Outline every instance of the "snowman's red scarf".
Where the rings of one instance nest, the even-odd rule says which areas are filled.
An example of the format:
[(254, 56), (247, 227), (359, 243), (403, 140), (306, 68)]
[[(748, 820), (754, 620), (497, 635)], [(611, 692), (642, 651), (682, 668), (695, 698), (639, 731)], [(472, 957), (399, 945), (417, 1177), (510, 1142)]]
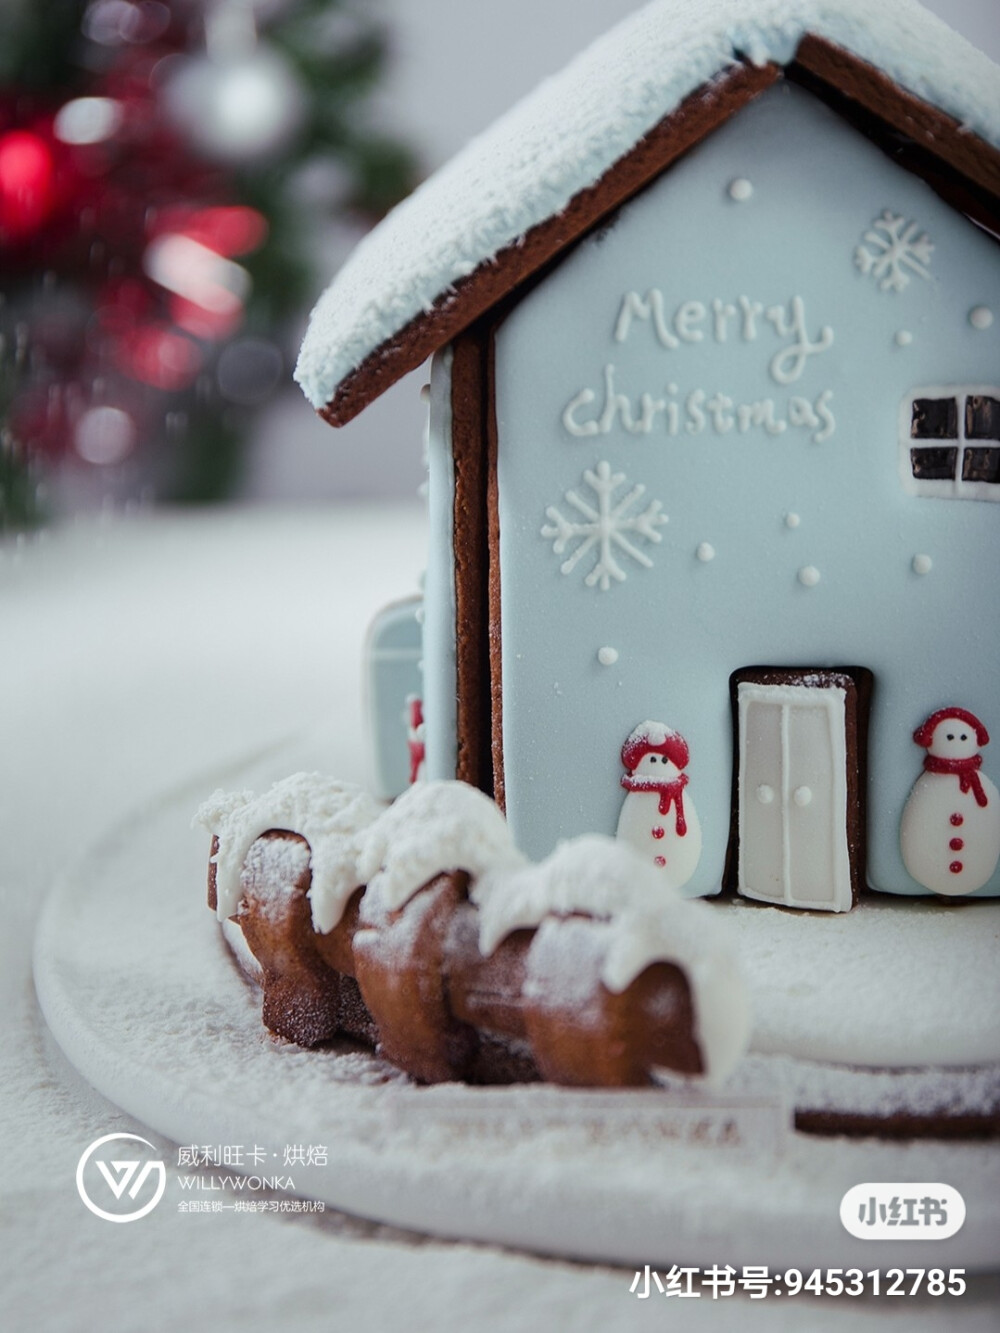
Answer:
[(924, 771), (937, 774), (953, 774), (959, 778), (960, 790), (964, 793), (972, 791), (978, 805), (983, 808), (989, 803), (977, 771), (982, 765), (982, 756), (978, 754), (965, 759), (948, 759), (926, 754), (924, 761)]
[(688, 832), (683, 809), (683, 791), (688, 782), (687, 774), (683, 774), (671, 781), (662, 781), (649, 777), (626, 774), (621, 777), (621, 785), (630, 792), (658, 792), (660, 797), (659, 804), (659, 814), (664, 816), (668, 814), (673, 803), (675, 807), (675, 828), (677, 836), (682, 837)]

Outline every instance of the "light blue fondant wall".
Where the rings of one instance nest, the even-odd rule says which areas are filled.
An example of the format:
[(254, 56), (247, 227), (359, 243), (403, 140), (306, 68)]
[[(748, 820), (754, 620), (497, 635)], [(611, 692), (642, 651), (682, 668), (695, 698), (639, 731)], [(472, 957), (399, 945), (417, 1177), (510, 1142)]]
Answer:
[[(585, 241), (521, 303), (498, 331), (496, 354), (501, 536), (505, 770), (509, 819), (521, 847), (538, 857), (560, 838), (592, 830), (613, 833), (621, 803), (619, 748), (632, 726), (649, 717), (680, 729), (691, 747), (689, 792), (702, 819), (705, 853), (690, 892), (717, 890), (729, 831), (731, 771), (729, 673), (749, 664), (867, 666), (876, 675), (870, 750), (870, 881), (887, 890), (917, 893), (898, 856), (898, 820), (924, 755), (911, 740), (914, 727), (942, 704), (959, 704), (976, 712), (996, 735), (983, 769), (1000, 781), (1000, 600), (997, 593), (1000, 507), (989, 502), (916, 498), (904, 494), (898, 468), (898, 412), (903, 395), (924, 384), (1000, 384), (1000, 253), (996, 244), (803, 91), (782, 85), (761, 97), (626, 208), (610, 229)], [(654, 563), (649, 570), (619, 552), (626, 579), (604, 591), (583, 583), (594, 554), (564, 575), (551, 540), (541, 536), (548, 506), (575, 518), (567, 492), (594, 501), (583, 474), (603, 460), (627, 477), (615, 499), (640, 482), (647, 490), (629, 513), (657, 498), (669, 518), (659, 545), (636, 540)], [(637, 413), (642, 392), (681, 403), (697, 388), (747, 403), (772, 398), (775, 420), (786, 419), (793, 395), (814, 404), (826, 392), (836, 431), (817, 443), (820, 427), (688, 432), (683, 408), (675, 435), (661, 409), (648, 433), (629, 433), (617, 419), (608, 432), (576, 437), (562, 423), (563, 410), (575, 397), (577, 427), (601, 416), (607, 364)], [(809, 339), (832, 327), (832, 346), (805, 359), (800, 377), (786, 385), (774, 382), (768, 363), (795, 338), (781, 338), (761, 318), (753, 341), (727, 320), (725, 342), (695, 310), (671, 325), (678, 348), (660, 346), (649, 321), (635, 320), (623, 343), (613, 337), (624, 293), (660, 289), (667, 320), (684, 302), (735, 302), (742, 295), (769, 308), (801, 296)], [(926, 278), (913, 272), (903, 291), (883, 291), (853, 260), (874, 220), (888, 208), (934, 242)], [(997, 316), (991, 328), (974, 328), (968, 312), (983, 305)], [(738, 177), (751, 183), (751, 197), (735, 201), (728, 188)], [(917, 553), (931, 556), (932, 570), (921, 577), (911, 567)], [(807, 565), (821, 574), (812, 588), (797, 579)], [(620, 654), (611, 667), (597, 660), (603, 645)], [(716, 549), (710, 562), (696, 558), (702, 542)]]
[(410, 715), (408, 701), (412, 696), (423, 697), (422, 654), (422, 598), (417, 596), (387, 605), (378, 612), (368, 629), (365, 648), (364, 709), (370, 738), (371, 786), (374, 794), (385, 801), (394, 799), (409, 786), (411, 765), (408, 744)]
[(425, 581), (423, 691), (426, 738), (426, 774), (429, 779), (450, 779), (456, 775), (456, 679), (454, 566), (452, 550), (453, 524), (453, 466), (451, 448), (451, 352), (447, 348), (433, 358), (430, 387), (428, 449), (429, 550)]

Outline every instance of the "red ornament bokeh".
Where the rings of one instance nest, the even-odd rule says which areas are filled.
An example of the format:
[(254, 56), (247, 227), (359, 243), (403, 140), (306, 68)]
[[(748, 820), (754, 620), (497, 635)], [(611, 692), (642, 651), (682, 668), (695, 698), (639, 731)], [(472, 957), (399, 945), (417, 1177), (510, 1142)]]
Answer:
[[(83, 79), (58, 105), (40, 103), (38, 96), (21, 89), (0, 90), (0, 286), (19, 338), (27, 343), (17, 388), (7, 408), (7, 424), (22, 447), (51, 459), (72, 450), (76, 426), (91, 406), (109, 402), (122, 407), (136, 422), (138, 434), (161, 427), (172, 396), (190, 390), (218, 345), (233, 335), (242, 323), (249, 280), (236, 269), (235, 259), (261, 246), (267, 234), (267, 220), (255, 209), (232, 202), (237, 192), (227, 169), (202, 159), (168, 121), (160, 96), (164, 63), (178, 59), (190, 34), (174, 24), (142, 41), (121, 42), (100, 74)], [(59, 133), (61, 111), (83, 97), (102, 99), (115, 110), (107, 134), (85, 142), (67, 142)], [(174, 238), (183, 239), (172, 266), (151, 264), (154, 247)], [(199, 259), (194, 279), (183, 267), (184, 255)]]

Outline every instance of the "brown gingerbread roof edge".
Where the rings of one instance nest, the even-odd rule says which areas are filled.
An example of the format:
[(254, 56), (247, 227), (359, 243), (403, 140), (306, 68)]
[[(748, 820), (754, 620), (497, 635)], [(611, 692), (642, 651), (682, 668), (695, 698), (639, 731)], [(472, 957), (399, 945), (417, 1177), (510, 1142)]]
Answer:
[[(443, 240), (427, 236), (429, 216), (450, 201), (461, 212), (462, 187), (470, 184), (469, 166), (487, 160), (493, 169), (497, 145), (532, 132), (534, 112), (552, 132), (552, 100), (535, 94), (469, 147), (366, 239), (316, 307), (296, 373), (308, 397), (331, 425), (345, 425), (371, 401), (552, 261), (668, 166), (785, 73), (828, 99), (856, 124), (866, 115), (884, 136), (908, 139), (929, 162), (928, 179), (941, 170), (961, 183), (947, 198), (979, 220), (996, 216), (1000, 185), (1000, 81), (993, 63), (911, 0), (895, 0), (894, 18), (912, 18), (899, 53), (884, 58), (885, 32), (871, 39), (878, 65), (810, 27), (799, 26), (799, 38), (782, 46), (769, 31), (760, 43), (750, 33), (744, 54), (735, 36), (728, 57), (716, 44), (696, 62), (703, 77), (663, 115), (646, 119), (647, 130), (637, 134), (635, 107), (619, 108), (627, 120), (603, 170), (586, 175), (579, 161), (571, 162), (564, 180), (532, 182), (507, 162), (511, 216), (529, 218), (529, 224), (500, 231), (495, 198), (469, 211)], [(756, 0), (751, 9), (807, 10), (814, 0)], [(562, 147), (557, 136), (544, 169), (558, 177)], [(832, 0), (827, 8), (856, 19), (856, 0)], [(593, 107), (573, 146), (594, 129)], [(962, 185), (986, 204), (966, 208)], [(662, 0), (639, 14), (640, 19), (656, 18)], [(940, 103), (957, 110), (961, 119), (940, 109)], [(852, 30), (844, 40), (863, 47)], [(812, 27), (831, 29), (827, 16)], [(594, 48), (573, 64), (585, 66)], [(610, 115), (599, 128), (609, 134)], [(490, 230), (500, 238), (490, 246)]]

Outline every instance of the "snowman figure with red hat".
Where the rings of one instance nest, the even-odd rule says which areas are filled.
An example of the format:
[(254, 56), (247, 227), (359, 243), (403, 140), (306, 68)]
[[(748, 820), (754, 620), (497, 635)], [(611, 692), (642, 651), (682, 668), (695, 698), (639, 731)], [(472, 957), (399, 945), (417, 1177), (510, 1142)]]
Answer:
[(981, 773), (982, 757), (979, 751), (990, 741), (986, 729), (976, 716), (960, 706), (935, 711), (914, 733), (914, 742), (927, 750), (923, 772), (912, 789), (903, 812), (900, 827), (900, 844), (905, 868), (917, 882), (936, 893), (951, 896), (972, 895), (988, 882), (1000, 859), (1000, 795), (992, 782)]
[(626, 792), (617, 827), (617, 838), (632, 846), (643, 858), (658, 868), (670, 888), (679, 889), (692, 877), (701, 855), (702, 839), (700, 823), (692, 800), (686, 790), (689, 779), (684, 771), (689, 759), (688, 745), (679, 733), (659, 722), (646, 721), (632, 731), (621, 750), (621, 761), (627, 771), (620, 781)]

